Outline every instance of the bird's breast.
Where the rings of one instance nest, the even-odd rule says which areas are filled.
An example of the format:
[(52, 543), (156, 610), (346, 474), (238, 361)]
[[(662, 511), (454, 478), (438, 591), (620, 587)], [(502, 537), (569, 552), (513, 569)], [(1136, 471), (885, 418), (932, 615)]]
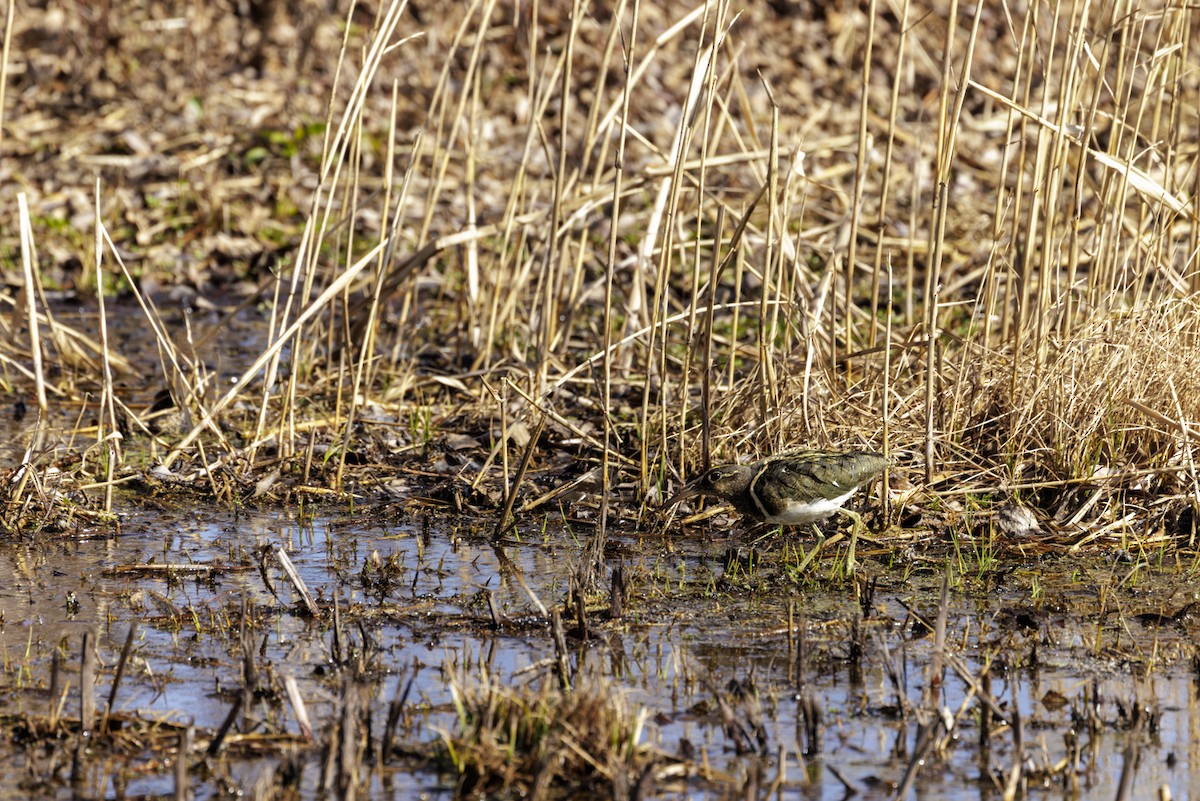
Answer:
[(853, 495), (857, 488), (853, 488), (844, 494), (833, 498), (819, 498), (802, 501), (787, 501), (779, 510), (769, 513), (764, 517), (765, 521), (771, 523), (791, 525), (811, 523), (834, 514)]

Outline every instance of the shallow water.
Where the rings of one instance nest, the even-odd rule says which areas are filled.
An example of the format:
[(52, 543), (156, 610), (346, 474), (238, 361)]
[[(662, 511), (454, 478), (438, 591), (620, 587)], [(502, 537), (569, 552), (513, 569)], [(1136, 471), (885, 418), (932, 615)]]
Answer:
[[(266, 624), (251, 633), (261, 670), (296, 677), (317, 729), (327, 725), (336, 701), (332, 627), (295, 611), (295, 594), (272, 558), (260, 572), (258, 550), (282, 545), (323, 608), (336, 604), (351, 623), (342, 653), (356, 647), (372, 653), (371, 702), (378, 722), (411, 676), (413, 684), (398, 741), (424, 749), (455, 724), (446, 677), (477, 677), (480, 663), (504, 682), (536, 685), (550, 675), (553, 643), (531, 594), (550, 607), (562, 601), (580, 548), (576, 538), (554, 523), (498, 550), (473, 532), (440, 518), (382, 525), (367, 514), (317, 516), (305, 523), (288, 513), (231, 513), (204, 508), (187, 514), (144, 511), (123, 516), (120, 533), (0, 544), (0, 644), (6, 668), (2, 695), (8, 713), (47, 713), (46, 683), (53, 649), (65, 646), (71, 687), (78, 685), (78, 655), (83, 631), (97, 631), (102, 664), (96, 699), (102, 711), (126, 634), (136, 621), (134, 658), (115, 698), (115, 710), (193, 723), (204, 731), (220, 726), (242, 681), (242, 655), (235, 624), (244, 603)], [(745, 777), (753, 758), (737, 754), (716, 710), (720, 696), (735, 706), (739, 720), (761, 719), (767, 739), (761, 764), (764, 788), (777, 774), (780, 748), (788, 754), (783, 798), (842, 798), (845, 791), (834, 770), (866, 792), (891, 796), (916, 742), (916, 722), (901, 720), (886, 664), (895, 665), (908, 700), (921, 702), (933, 641), (908, 613), (906, 604), (934, 617), (940, 572), (922, 567), (906, 581), (876, 589), (858, 667), (849, 658), (853, 589), (845, 582), (826, 590), (729, 590), (718, 581), (726, 540), (685, 536), (616, 540), (608, 552), (623, 562), (631, 592), (623, 622), (598, 625), (589, 643), (570, 643), (574, 662), (614, 678), (630, 700), (652, 711), (643, 738), (674, 755), (686, 741), (711, 769)], [(1004, 659), (989, 687), (1003, 709), (1021, 711), (1029, 772), (1063, 759), (1067, 732), (1078, 730), (1083, 754), (1078, 790), (1064, 789), (1059, 778), (1029, 790), (1033, 797), (1114, 797), (1131, 735), (1123, 718), (1138, 700), (1159, 717), (1136, 737), (1142, 751), (1131, 798), (1151, 798), (1166, 784), (1176, 798), (1195, 797), (1200, 765), (1200, 720), (1194, 676), (1185, 663), (1175, 663), (1142, 681), (1114, 646), (1123, 641), (1143, 653), (1168, 655), (1188, 642), (1187, 624), (1108, 621), (1085, 608), (1053, 610), (1027, 630), (1004, 621), (1030, 604), (1028, 590), (1018, 581), (1005, 589), (952, 591), (947, 646), (977, 676), (985, 653)], [(978, 705), (971, 701), (942, 760), (927, 759), (910, 798), (997, 799), (1012, 760), (1012, 730), (999, 731), (980, 749)], [(373, 771), (371, 797), (451, 796), (446, 777), (396, 768)], [(821, 747), (801, 772), (797, 762), (801, 681), (822, 708)], [(399, 577), (382, 599), (364, 588), (359, 574), (374, 553), (397, 564)], [(264, 703), (246, 716), (266, 730), (300, 731), (286, 703)], [(212, 578), (151, 576), (121, 569), (149, 563), (216, 566)], [(134, 795), (172, 792), (168, 773), (125, 776), (119, 792)], [(232, 782), (248, 788), (275, 765), (271, 758), (233, 760)], [(26, 753), (18, 747), (0, 765), (1, 787), (24, 777)], [(942, 705), (956, 711), (966, 698), (967, 684), (947, 670)], [(1079, 728), (1085, 693), (1096, 693), (1100, 730), (1094, 738)], [(94, 797), (118, 795), (112, 776), (97, 768), (88, 775)], [(722, 792), (697, 781), (673, 788), (669, 797), (718, 797)], [(483, 592), (514, 625), (492, 631)], [(315, 793), (319, 756), (304, 752), (305, 786)], [(808, 666), (801, 669), (799, 636), (788, 637), (789, 603), (796, 633), (803, 627)], [(219, 783), (194, 780), (198, 799), (221, 795)], [(737, 705), (729, 683), (751, 688), (751, 700)], [(1090, 596), (1086, 579), (1061, 597)], [(73, 688), (64, 713), (78, 715), (78, 697)], [(67, 797), (70, 788), (50, 785), (38, 792)], [(866, 572), (895, 573), (868, 561)]]

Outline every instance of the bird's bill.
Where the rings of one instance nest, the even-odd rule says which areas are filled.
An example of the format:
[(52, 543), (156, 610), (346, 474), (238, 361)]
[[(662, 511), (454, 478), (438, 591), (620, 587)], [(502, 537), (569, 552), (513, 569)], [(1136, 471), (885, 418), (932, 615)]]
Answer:
[(663, 508), (670, 508), (682, 501), (701, 494), (698, 485), (698, 481), (693, 481), (683, 487), (680, 491), (664, 502)]

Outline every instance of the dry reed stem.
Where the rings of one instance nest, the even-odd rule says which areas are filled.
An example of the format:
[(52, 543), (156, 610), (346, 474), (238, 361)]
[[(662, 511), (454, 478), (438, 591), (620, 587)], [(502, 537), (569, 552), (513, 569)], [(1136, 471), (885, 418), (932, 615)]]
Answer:
[(9, 80), (12, 33), (15, 19), (15, 0), (8, 0), (5, 16), (5, 24), (2, 56), (0, 56), (0, 145), (4, 144), (4, 116), (7, 106), (5, 102)]
[(23, 277), (22, 295), (29, 336), (30, 351), (35, 389), (39, 410), (44, 414), (47, 410), (46, 385), (43, 367), (43, 358), (38, 316), (36, 308), (37, 300), (40, 294), (37, 290), (34, 272), (34, 262), (36, 258), (34, 250), (34, 237), (29, 218), (28, 203), (26, 193), (18, 193), (18, 203), (21, 240), (21, 261)]
[(308, 711), (298, 684), (294, 676), (287, 673), (284, 677), (284, 685), (287, 697), (295, 715), (303, 738), (309, 742), (313, 739), (314, 731)]
[[(104, 464), (104, 510), (107, 514), (112, 512), (114, 478), (117, 465), (123, 462), (123, 454), (120, 443), (116, 412), (116, 406), (104, 294), (103, 243), (100, 183), (98, 178), (95, 185), (94, 252), (99, 319), (102, 386), (97, 429), (97, 445), (102, 449)], [(106, 433), (106, 421), (111, 429), (111, 433)]]

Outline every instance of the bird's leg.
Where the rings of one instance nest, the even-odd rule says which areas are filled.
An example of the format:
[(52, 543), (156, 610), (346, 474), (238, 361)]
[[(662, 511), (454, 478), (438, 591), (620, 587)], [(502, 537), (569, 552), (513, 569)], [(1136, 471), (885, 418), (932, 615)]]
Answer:
[(846, 567), (846, 574), (849, 578), (854, 575), (856, 570), (857, 565), (855, 553), (857, 540), (860, 530), (865, 527), (862, 517), (857, 513), (848, 509), (842, 508), (837, 511), (852, 519), (852, 532), (847, 556)]
[(826, 538), (820, 528), (814, 525), (813, 527), (817, 534), (817, 541), (809, 550), (802, 562), (797, 568), (795, 572), (796, 576), (802, 573), (812, 561), (820, 550)]

